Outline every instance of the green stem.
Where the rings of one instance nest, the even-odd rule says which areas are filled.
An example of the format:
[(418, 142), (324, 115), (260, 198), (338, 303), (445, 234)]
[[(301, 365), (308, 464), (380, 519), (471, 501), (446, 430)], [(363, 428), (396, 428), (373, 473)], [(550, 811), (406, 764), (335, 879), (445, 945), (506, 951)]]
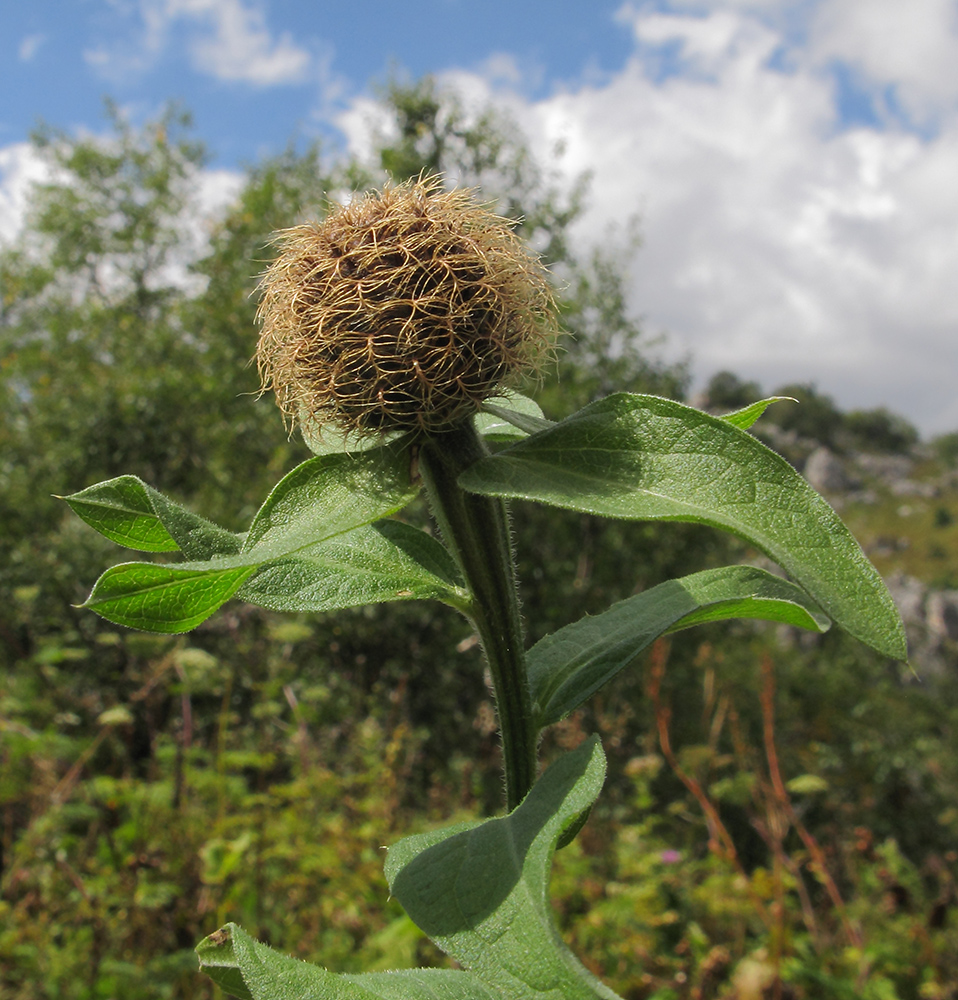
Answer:
[(524, 660), (524, 641), (517, 595), (515, 566), (510, 542), (508, 518), (503, 500), (467, 493), (458, 484), (459, 474), (489, 453), (470, 421), (424, 440), (420, 453), (420, 469), (434, 515), (447, 546), (458, 563), (472, 598), (470, 614), (479, 635), (492, 676), (503, 749), (507, 805), (510, 811), (520, 803), (535, 782), (537, 767), (536, 750), (537, 736)]

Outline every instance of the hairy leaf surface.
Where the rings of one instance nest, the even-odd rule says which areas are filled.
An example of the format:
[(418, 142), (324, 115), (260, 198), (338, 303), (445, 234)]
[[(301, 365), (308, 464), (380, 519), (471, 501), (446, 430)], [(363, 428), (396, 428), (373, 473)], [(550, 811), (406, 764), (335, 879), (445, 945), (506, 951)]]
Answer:
[(78, 516), (110, 540), (131, 549), (149, 552), (181, 551), (190, 558), (201, 559), (238, 552), (242, 544), (241, 538), (177, 504), (136, 477), (126, 475), (97, 484), (64, 499)]
[(489, 495), (535, 500), (588, 513), (636, 520), (665, 520), (701, 523), (728, 530), (758, 547), (782, 566), (841, 628), (887, 656), (907, 659), (904, 628), (884, 582), (835, 512), (785, 460), (742, 429), (726, 421), (664, 398), (620, 393), (598, 401), (561, 422), (473, 465), (459, 480), (466, 490)]
[(405, 970), (381, 973), (352, 975), (337, 974), (280, 953), (253, 939), (235, 924), (228, 924), (202, 941), (196, 949), (201, 969), (228, 994), (241, 1000), (389, 1000), (503, 1000), (500, 994), (491, 991), (468, 972), (430, 969)]
[(553, 763), (518, 807), (506, 817), (406, 838), (389, 850), (385, 869), (390, 888), (412, 918), (428, 936), (504, 1000), (616, 1000), (616, 995), (580, 964), (558, 935), (547, 895), (552, 858), (559, 838), (588, 810), (600, 792), (605, 773), (605, 760), (599, 741), (594, 737)]

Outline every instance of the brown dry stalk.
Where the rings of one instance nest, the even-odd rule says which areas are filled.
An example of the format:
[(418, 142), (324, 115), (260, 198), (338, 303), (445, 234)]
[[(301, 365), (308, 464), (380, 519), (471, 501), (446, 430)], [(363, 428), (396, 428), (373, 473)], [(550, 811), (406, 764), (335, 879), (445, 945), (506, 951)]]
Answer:
[(850, 920), (844, 900), (828, 868), (824, 852), (814, 837), (801, 821), (794, 809), (781, 776), (775, 739), (774, 718), (775, 681), (773, 663), (767, 654), (761, 661), (762, 682), (761, 701), (763, 720), (763, 740), (772, 788), (778, 805), (803, 842), (815, 867), (815, 872), (823, 884), (840, 919), (848, 941), (858, 949), (862, 949), (863, 943), (859, 928)]
[(653, 703), (660, 746), (667, 763), (679, 779), (696, 800), (704, 814), (709, 831), (709, 849), (720, 858), (732, 864), (743, 880), (750, 900), (765, 924), (769, 924), (769, 915), (764, 904), (755, 892), (751, 882), (741, 863), (734, 842), (717, 809), (697, 779), (682, 768), (671, 746), (669, 731), (670, 709), (661, 702), (661, 685), (669, 652), (669, 643), (663, 639), (659, 639), (652, 645), (650, 678), (648, 686), (648, 693)]

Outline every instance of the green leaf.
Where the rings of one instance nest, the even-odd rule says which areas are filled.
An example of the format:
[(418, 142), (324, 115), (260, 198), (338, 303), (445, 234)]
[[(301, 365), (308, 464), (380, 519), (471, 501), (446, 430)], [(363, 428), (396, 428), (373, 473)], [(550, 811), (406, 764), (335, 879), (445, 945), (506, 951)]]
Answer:
[(829, 783), (818, 775), (806, 773), (795, 777), (789, 780), (786, 785), (787, 790), (791, 793), (797, 795), (811, 795), (825, 792), (829, 790)]
[(554, 723), (578, 706), (629, 664), (659, 636), (706, 622), (735, 618), (745, 618), (777, 621), (819, 632), (826, 632), (831, 622), (798, 586), (760, 569), (747, 566), (731, 566), (701, 572), (666, 582), (616, 604), (597, 616), (586, 617), (543, 638), (528, 651), (526, 659), (531, 692), (540, 728)]
[(110, 568), (99, 578), (84, 606), (113, 622), (146, 631), (176, 634), (196, 627), (231, 597), (279, 611), (318, 612), (388, 601), (436, 599), (467, 613), (469, 597), (459, 583), (456, 566), (441, 544), (418, 529), (394, 520), (360, 527), (286, 555), (279, 554), (259, 561), (255, 552), (201, 562), (166, 565), (129, 562)]
[(284, 555), (303, 547), (395, 513), (414, 499), (419, 489), (410, 480), (410, 458), (408, 448), (398, 443), (355, 454), (332, 454), (315, 457), (301, 464), (280, 481), (257, 513), (244, 542), (243, 551), (249, 553)]
[(251, 603), (274, 610), (291, 612), (322, 611), (395, 600), (436, 599), (465, 610), (467, 600), (455, 564), (444, 547), (425, 532), (398, 521), (383, 521), (358, 528), (300, 551), (293, 556), (268, 561), (245, 583), (236, 596)]
[(241, 540), (234, 534), (176, 504), (134, 476), (122, 476), (95, 485), (63, 499), (79, 517), (106, 537), (119, 544), (138, 551), (157, 552), (181, 550), (190, 558), (205, 559), (217, 554), (231, 554), (239, 551)]
[(573, 752), (562, 756), (549, 768), (518, 807), (506, 817), (406, 838), (389, 850), (385, 869), (391, 890), (423, 932), (504, 1000), (616, 1000), (616, 995), (580, 964), (559, 937), (547, 896), (552, 857), (560, 837), (595, 801), (604, 780), (605, 762), (599, 741), (593, 737)]
[(185, 563), (171, 566), (147, 563), (127, 563), (112, 567), (99, 578), (83, 607), (93, 610), (107, 620), (141, 630), (170, 634), (188, 631), (200, 624), (232, 596), (256, 568), (250, 565), (225, 565), (229, 560), (218, 560), (217, 565)]
[(650, 396), (617, 394), (588, 406), (567, 419), (475, 464), (459, 479), (464, 488), (482, 494), (536, 500), (571, 509), (618, 518), (703, 523), (732, 532), (766, 552), (806, 590), (836, 624), (886, 656), (907, 659), (904, 625), (883, 581), (834, 511), (785, 460), (746, 432), (728, 422), (670, 400)]
[(422, 969), (358, 975), (340, 975), (284, 955), (253, 939), (235, 924), (228, 924), (202, 941), (196, 949), (201, 969), (228, 994), (243, 1000), (503, 1000), (501, 995), (489, 990), (472, 975), (466, 972), (448, 970)]
[[(408, 453), (398, 448), (385, 448), (355, 456), (340, 454), (310, 459), (280, 481), (256, 516), (242, 552), (168, 566), (144, 563), (121, 564), (104, 572), (84, 605), (111, 621), (139, 629), (165, 633), (183, 632), (195, 627), (233, 595), (275, 610), (322, 611), (390, 600), (438, 599), (465, 611), (468, 599), (460, 584), (454, 563), (439, 542), (409, 525), (387, 520), (371, 526), (367, 523), (405, 505), (417, 492), (410, 482)], [(238, 547), (240, 537), (230, 536)]]
[(797, 402), (793, 397), (775, 396), (757, 401), (741, 409), (722, 415), (720, 419), (744, 430), (750, 428), (764, 413), (767, 408), (772, 404), (779, 401), (790, 401)]

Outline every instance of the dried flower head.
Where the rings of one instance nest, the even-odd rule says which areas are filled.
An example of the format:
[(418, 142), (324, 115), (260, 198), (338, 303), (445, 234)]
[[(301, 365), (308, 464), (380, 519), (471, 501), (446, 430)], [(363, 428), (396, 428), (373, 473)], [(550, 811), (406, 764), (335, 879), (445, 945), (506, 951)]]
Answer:
[(258, 318), (262, 326), (257, 356), (264, 387), (274, 389), (282, 411), (312, 431), (330, 423), (347, 433), (364, 434), (406, 430), (437, 431), (465, 417), (536, 362), (551, 342), (555, 326), (553, 302), (542, 264), (521, 244), (508, 222), (478, 205), (467, 190), (443, 191), (439, 179), (433, 178), (373, 192), (329, 215), (323, 222), (301, 225), (277, 234), (280, 252), (263, 277)]

